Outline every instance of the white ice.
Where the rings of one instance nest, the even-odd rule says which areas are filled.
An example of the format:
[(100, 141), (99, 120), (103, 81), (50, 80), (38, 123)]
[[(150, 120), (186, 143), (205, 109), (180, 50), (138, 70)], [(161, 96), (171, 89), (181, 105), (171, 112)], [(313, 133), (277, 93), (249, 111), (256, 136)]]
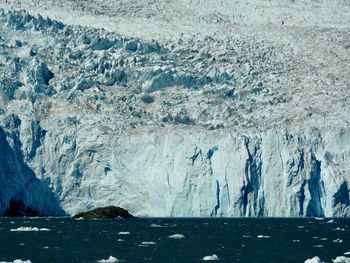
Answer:
[(115, 257), (111, 256), (107, 259), (102, 259), (97, 261), (97, 262), (104, 263), (112, 263), (120, 261)]
[(182, 239), (186, 237), (182, 234), (174, 234), (167, 237), (170, 237), (168, 238), (177, 239)]
[(218, 256), (215, 254), (212, 255), (210, 256), (211, 255), (203, 257), (203, 260), (206, 261), (219, 260)]

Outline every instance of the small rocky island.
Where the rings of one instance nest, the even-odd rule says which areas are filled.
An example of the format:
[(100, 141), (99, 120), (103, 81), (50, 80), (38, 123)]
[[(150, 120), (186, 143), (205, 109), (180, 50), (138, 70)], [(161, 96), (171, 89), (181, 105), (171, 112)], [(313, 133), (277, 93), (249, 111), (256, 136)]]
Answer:
[(102, 219), (123, 218), (136, 218), (132, 215), (126, 210), (122, 208), (113, 206), (107, 206), (105, 207), (97, 208), (86, 212), (82, 212), (77, 214), (73, 216), (73, 219), (83, 218), (86, 219)]

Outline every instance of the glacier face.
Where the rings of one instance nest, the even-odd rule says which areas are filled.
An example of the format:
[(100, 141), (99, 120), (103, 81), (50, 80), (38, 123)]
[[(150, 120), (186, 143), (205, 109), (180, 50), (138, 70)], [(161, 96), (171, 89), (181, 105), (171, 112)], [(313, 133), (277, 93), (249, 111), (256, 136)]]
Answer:
[[(228, 36), (224, 39), (205, 38), (175, 45), (146, 42), (95, 29), (68, 26), (50, 19), (30, 16), (27, 12), (0, 11), (0, 215), (13, 207), (25, 211), (35, 211), (43, 215), (71, 214), (101, 206), (118, 205), (139, 216), (350, 216), (349, 199), (350, 169), (350, 138), (348, 97), (342, 92), (348, 88), (348, 67), (327, 76), (322, 70), (300, 62), (302, 56), (287, 48), (247, 36), (243, 38)], [(326, 90), (328, 83), (334, 84), (331, 97)], [(278, 53), (286, 50), (285, 58)]]

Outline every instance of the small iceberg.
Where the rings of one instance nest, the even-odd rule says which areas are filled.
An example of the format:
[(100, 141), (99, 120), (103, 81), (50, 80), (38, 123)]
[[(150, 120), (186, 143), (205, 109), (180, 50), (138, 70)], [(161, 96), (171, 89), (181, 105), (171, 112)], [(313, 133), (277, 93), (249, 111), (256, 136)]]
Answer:
[(218, 256), (215, 254), (212, 255), (210, 256), (211, 255), (203, 257), (203, 260), (206, 261), (219, 260)]
[(169, 238), (176, 239), (180, 240), (178, 239), (182, 239), (186, 237), (182, 234), (174, 234), (169, 236), (167, 237)]
[(337, 256), (339, 257), (335, 257), (337, 258), (333, 260), (333, 259), (331, 260), (335, 263), (350, 263), (350, 258), (342, 256)]
[(310, 259), (308, 259), (303, 263), (322, 263), (319, 257), (317, 256), (314, 257)]
[(98, 261), (96, 262), (105, 263), (112, 263), (120, 261), (115, 257), (111, 256), (107, 259), (96, 260)]
[(334, 219), (332, 219), (326, 222), (327, 223), (334, 223)]
[(15, 232), (27, 232), (36, 231), (34, 232), (39, 231), (50, 231), (50, 229), (46, 228), (29, 227), (28, 227), (21, 227), (14, 229), (10, 229), (10, 231)]

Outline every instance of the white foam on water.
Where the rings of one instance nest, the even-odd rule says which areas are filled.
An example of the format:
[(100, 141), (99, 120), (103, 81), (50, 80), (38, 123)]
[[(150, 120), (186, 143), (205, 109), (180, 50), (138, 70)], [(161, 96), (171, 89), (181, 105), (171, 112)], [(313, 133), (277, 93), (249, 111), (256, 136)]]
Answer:
[(219, 260), (218, 256), (215, 254), (212, 255), (210, 256), (211, 255), (203, 257), (203, 260), (206, 261)]
[(322, 221), (326, 218), (319, 217), (315, 217), (315, 220), (320, 221)]
[(47, 246), (43, 247), (43, 249), (50, 249), (48, 248), (50, 247)]
[(310, 259), (308, 259), (303, 263), (322, 263), (320, 258), (317, 256), (314, 257)]
[(154, 245), (158, 243), (151, 241), (150, 241), (144, 241), (140, 244), (145, 245)]
[(21, 227), (14, 229), (10, 229), (10, 231), (15, 232), (28, 232), (35, 231), (33, 232), (42, 231), (50, 231), (50, 229), (46, 228), (30, 227)]
[(125, 241), (123, 240), (125, 239), (119, 239), (116, 241), (121, 242)]
[(322, 238), (319, 240), (324, 241), (329, 240), (326, 238)]
[(300, 229), (304, 228), (304, 226), (298, 226), (299, 230)]
[(258, 235), (257, 238), (271, 238), (271, 236)]
[(117, 234), (122, 235), (128, 235), (131, 233), (127, 231), (122, 231)]
[(337, 256), (336, 259), (332, 259), (333, 262), (336, 263), (350, 263), (350, 258), (342, 256)]
[(178, 239), (182, 239), (186, 237), (182, 234), (174, 234), (169, 236), (167, 237), (169, 238), (176, 239), (180, 240)]
[(301, 242), (299, 241), (301, 240), (292, 240), (292, 242), (297, 243)]
[(107, 259), (96, 260), (98, 261), (96, 262), (105, 263), (112, 263), (120, 261), (115, 257), (111, 256)]
[(335, 229), (332, 230), (339, 231), (345, 231), (345, 229), (343, 228), (338, 227)]
[(250, 235), (244, 235), (241, 237), (246, 238), (250, 238), (252, 236)]

